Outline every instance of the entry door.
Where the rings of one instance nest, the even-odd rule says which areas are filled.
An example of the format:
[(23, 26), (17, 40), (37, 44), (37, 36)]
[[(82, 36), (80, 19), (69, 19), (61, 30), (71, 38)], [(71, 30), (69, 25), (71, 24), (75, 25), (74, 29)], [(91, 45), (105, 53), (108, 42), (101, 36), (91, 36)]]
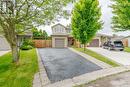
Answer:
[(65, 39), (61, 38), (56, 38), (55, 41), (55, 47), (58, 48), (64, 48), (65, 46)]

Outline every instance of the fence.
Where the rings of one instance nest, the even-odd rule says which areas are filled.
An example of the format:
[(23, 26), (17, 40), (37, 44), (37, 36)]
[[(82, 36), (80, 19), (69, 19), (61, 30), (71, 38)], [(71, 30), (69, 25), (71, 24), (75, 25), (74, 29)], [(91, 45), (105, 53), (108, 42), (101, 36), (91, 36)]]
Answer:
[(52, 41), (50, 40), (33, 40), (34, 44), (35, 47), (38, 48), (51, 48), (52, 46)]

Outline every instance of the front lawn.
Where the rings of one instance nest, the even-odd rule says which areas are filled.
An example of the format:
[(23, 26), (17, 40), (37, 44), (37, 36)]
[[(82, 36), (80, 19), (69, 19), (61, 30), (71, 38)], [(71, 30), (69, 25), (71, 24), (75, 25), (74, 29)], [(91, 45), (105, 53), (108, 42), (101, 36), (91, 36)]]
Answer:
[(130, 47), (125, 47), (124, 51), (126, 52), (130, 52)]
[(88, 49), (87, 48), (85, 52), (83, 48), (73, 48), (75, 49), (86, 54), (91, 56), (95, 58), (108, 64), (114, 67), (120, 66), (118, 64), (111, 60), (110, 60), (104, 56), (92, 51)]
[(34, 49), (27, 51), (21, 51), (21, 56), (19, 65), (17, 65), (17, 66), (11, 63), (11, 53), (8, 53), (0, 57), (0, 87), (32, 87), (32, 83), (33, 79), (35, 73), (38, 72), (38, 66), (37, 57), (36, 50)]

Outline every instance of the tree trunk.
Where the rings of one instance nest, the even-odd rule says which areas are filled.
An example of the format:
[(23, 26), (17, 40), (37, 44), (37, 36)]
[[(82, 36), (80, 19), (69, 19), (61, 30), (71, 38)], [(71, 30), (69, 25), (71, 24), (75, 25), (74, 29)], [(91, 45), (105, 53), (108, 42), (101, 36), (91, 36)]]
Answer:
[(19, 61), (19, 48), (16, 46), (12, 46), (12, 55), (13, 57), (12, 62), (14, 63), (18, 63)]
[(84, 51), (86, 51), (86, 44), (84, 44)]

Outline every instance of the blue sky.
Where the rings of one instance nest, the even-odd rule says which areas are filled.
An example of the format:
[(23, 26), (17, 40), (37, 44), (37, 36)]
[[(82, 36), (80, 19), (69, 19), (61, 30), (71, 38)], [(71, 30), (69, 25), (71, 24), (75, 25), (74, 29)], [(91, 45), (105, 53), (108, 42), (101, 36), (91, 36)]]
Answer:
[[(112, 10), (109, 6), (112, 4), (111, 0), (99, 0), (100, 6), (101, 6), (102, 16), (101, 18), (104, 23), (103, 28), (103, 29), (99, 31), (99, 33), (108, 34), (106, 35), (111, 35), (115, 33), (116, 34), (126, 36), (130, 35), (130, 31), (123, 32), (119, 32), (117, 33), (113, 32), (112, 28), (111, 30), (112, 15), (113, 17)], [(52, 33), (51, 28), (51, 26), (55, 25), (53, 24), (49, 26), (40, 26), (39, 29), (41, 29), (46, 30), (49, 35), (53, 34)], [(67, 20), (65, 19), (61, 19), (60, 21), (55, 23), (55, 24), (60, 23), (66, 26), (67, 24), (71, 23), (71, 18)], [(71, 3), (69, 4), (68, 5), (65, 9), (70, 10), (72, 10), (73, 6)]]

